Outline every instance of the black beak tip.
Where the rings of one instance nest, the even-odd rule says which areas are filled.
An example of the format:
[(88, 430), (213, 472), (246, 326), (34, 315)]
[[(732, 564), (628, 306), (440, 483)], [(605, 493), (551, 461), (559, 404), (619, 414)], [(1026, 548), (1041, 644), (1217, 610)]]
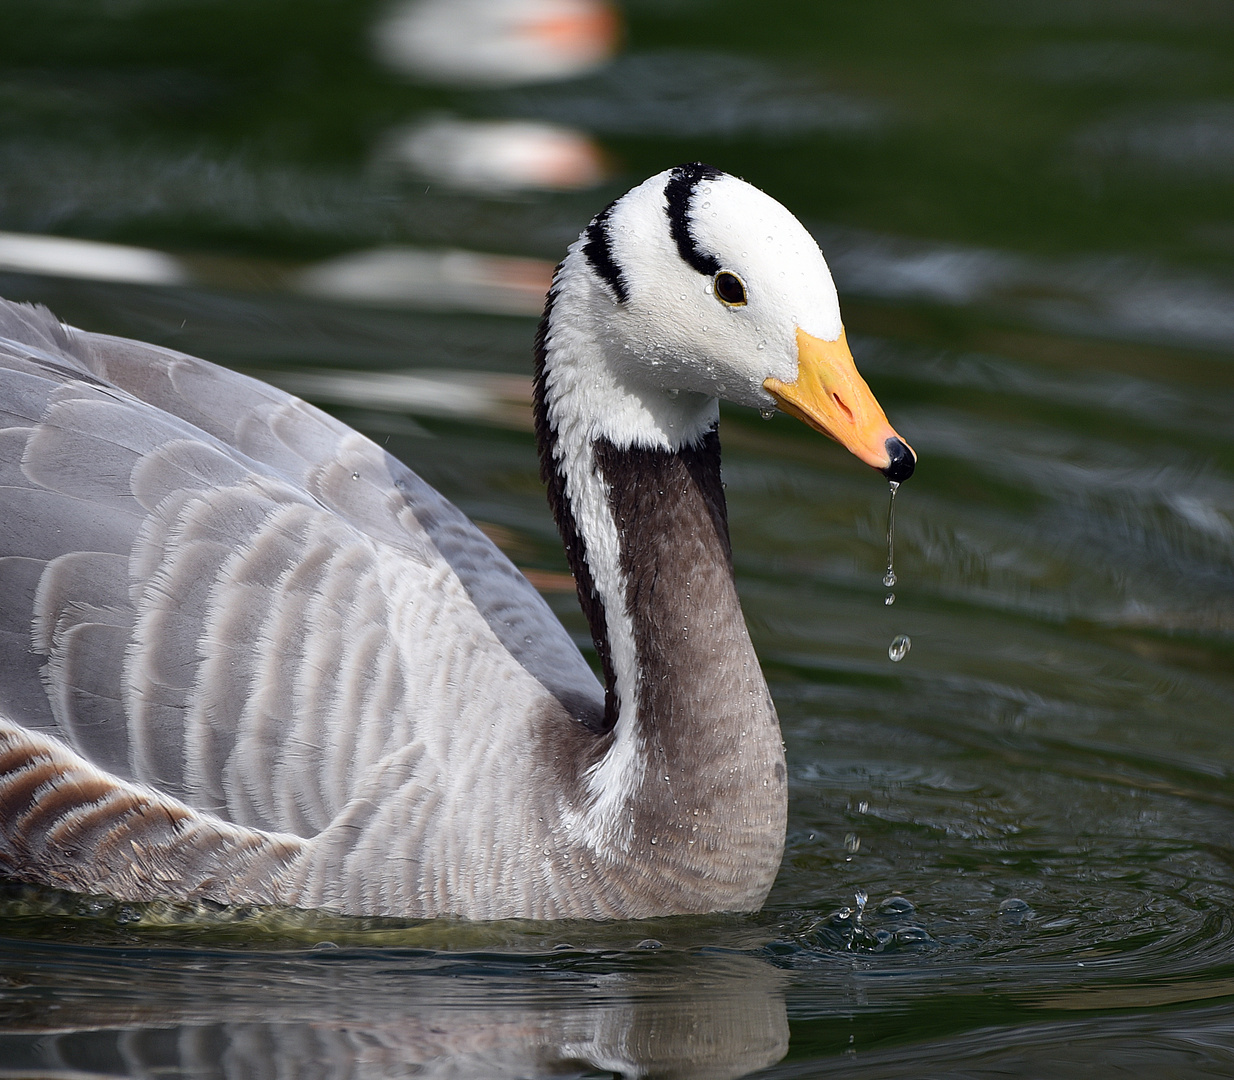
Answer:
[(888, 438), (884, 444), (890, 460), (889, 466), (881, 470), (890, 482), (899, 484), (910, 478), (916, 467), (916, 457), (912, 450), (900, 438)]

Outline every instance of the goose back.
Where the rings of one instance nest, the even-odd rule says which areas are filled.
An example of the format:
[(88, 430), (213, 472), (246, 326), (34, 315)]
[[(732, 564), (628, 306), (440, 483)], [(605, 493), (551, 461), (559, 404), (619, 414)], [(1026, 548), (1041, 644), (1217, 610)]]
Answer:
[[(535, 744), (548, 731), (569, 739), (603, 711), (602, 691), (571, 639), (530, 584), (454, 506), (373, 443), (320, 411), (272, 387), (183, 354), (63, 327), (45, 310), (3, 304), (0, 315), (0, 480), (6, 512), (0, 522), (0, 667), (0, 714), (7, 764), (0, 766), (1, 868), (88, 890), (105, 885), (71, 869), (90, 860), (91, 831), (104, 821), (117, 874), (132, 860), (130, 840), (157, 846), (158, 839), (116, 832), (119, 815), (163, 820), (162, 870), (192, 892), (343, 906), (372, 913), (476, 913), (481, 881), (457, 883), (459, 896), (440, 896), (438, 860), (450, 860), (460, 877), (481, 873), (448, 854), (451, 846), (497, 851), (526, 842), (499, 834), (522, 826)], [(506, 806), (508, 818), (454, 812), (479, 797)], [(426, 865), (419, 872), (382, 869), (400, 851)], [(154, 886), (134, 881), (126, 891), (137, 899)], [(248, 853), (223, 860), (210, 844)], [(215, 839), (184, 844), (193, 829)]]

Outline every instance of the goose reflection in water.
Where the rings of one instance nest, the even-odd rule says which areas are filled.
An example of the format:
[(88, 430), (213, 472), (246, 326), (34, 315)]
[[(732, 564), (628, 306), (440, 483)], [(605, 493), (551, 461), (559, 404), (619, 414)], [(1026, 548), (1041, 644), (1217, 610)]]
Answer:
[(586, 954), (573, 953), (561, 967), (538, 960), (539, 973), (516, 960), (507, 960), (499, 973), (480, 961), (409, 958), (406, 951), (334, 950), (286, 958), (200, 955), (190, 970), (169, 957), (144, 953), (123, 987), (114, 986), (115, 971), (91, 952), (66, 963), (62, 952), (55, 976), (39, 969), (41, 946), (19, 945), (0, 966), (0, 973), (21, 970), (24, 979), (55, 983), (63, 1011), (10, 1020), (0, 1038), (2, 1074), (63, 1076), (84, 1067), (132, 1077), (159, 1074), (253, 1080), (300, 1077), (334, 1080), (358, 1075), (499, 1078), (588, 1075), (600, 1070), (627, 1077), (736, 1078), (776, 1063), (786, 1054), (789, 1034), (782, 972), (754, 956), (640, 955), (632, 970), (614, 971), (611, 959), (593, 968)]

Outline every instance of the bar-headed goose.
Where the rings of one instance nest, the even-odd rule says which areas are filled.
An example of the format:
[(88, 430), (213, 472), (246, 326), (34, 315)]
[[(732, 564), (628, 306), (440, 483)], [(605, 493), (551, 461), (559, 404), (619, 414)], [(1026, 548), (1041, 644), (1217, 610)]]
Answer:
[(604, 673), (601, 685), (539, 594), (455, 507), (362, 435), (291, 395), (188, 355), (64, 327), (43, 308), (0, 305), (0, 874), (30, 882), (127, 899), (176, 898), (333, 908), (344, 913), (477, 918), (633, 917), (759, 908), (778, 870), (785, 833), (786, 777), (780, 730), (734, 591), (716, 425), (718, 398), (799, 416), (896, 481), (916, 463), (852, 365), (829, 272), (812, 237), (780, 204), (741, 180), (696, 163), (655, 175), (597, 215), (558, 267), (536, 343), (535, 417), (544, 477)]

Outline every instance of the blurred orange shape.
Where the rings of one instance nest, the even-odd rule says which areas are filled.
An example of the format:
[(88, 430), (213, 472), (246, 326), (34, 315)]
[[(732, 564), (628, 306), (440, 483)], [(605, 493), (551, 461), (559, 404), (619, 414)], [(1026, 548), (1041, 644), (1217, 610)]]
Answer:
[(421, 79), (462, 85), (497, 86), (573, 77), (603, 64), (617, 48), (620, 37), (620, 18), (609, 0), (403, 0), (387, 10), (373, 30), (377, 55), (391, 67)]
[(406, 129), (390, 137), (386, 157), (423, 177), (461, 189), (495, 193), (532, 189), (575, 190), (594, 186), (606, 178), (608, 171), (602, 151), (588, 136), (568, 128), (532, 121), (470, 121), (442, 118)]

